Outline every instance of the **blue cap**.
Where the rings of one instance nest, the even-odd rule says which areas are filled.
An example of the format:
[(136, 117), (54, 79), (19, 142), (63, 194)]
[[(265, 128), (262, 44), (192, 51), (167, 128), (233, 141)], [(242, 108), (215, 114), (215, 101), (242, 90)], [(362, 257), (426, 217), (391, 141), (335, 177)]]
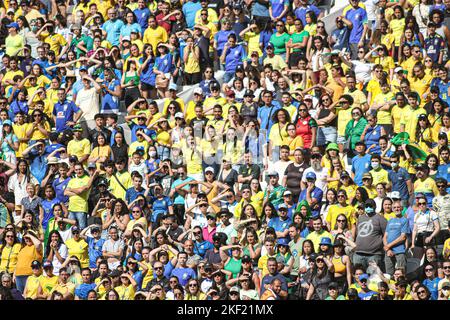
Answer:
[(308, 172), (306, 175), (306, 179), (312, 179), (316, 180), (316, 174), (313, 172)]
[(18, 23), (14, 22), (11, 23), (5, 26), (8, 28), (12, 28), (19, 29), (19, 27)]
[(12, 124), (11, 120), (7, 119), (3, 121), (3, 125), (7, 125), (12, 126)]
[(85, 66), (81, 66), (79, 69), (79, 71), (84, 71), (82, 70), (86, 71), (89, 69)]
[(327, 245), (332, 246), (332, 242), (330, 238), (328, 237), (322, 237), (319, 245)]
[(277, 245), (287, 246), (289, 245), (289, 241), (285, 238), (279, 238), (277, 241)]
[(368, 274), (363, 274), (359, 276), (359, 280), (361, 281), (365, 279), (366, 280), (370, 279), (369, 278)]

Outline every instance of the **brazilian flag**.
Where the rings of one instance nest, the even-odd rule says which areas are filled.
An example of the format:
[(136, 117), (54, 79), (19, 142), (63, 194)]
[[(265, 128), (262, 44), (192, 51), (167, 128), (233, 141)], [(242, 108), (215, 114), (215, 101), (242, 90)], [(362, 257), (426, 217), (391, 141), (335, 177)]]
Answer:
[(391, 139), (392, 144), (398, 146), (406, 143), (406, 147), (408, 152), (411, 156), (412, 157), (414, 162), (416, 163), (420, 163), (424, 162), (427, 156), (426, 152), (423, 151), (417, 144), (409, 142), (409, 134), (406, 132), (401, 132)]

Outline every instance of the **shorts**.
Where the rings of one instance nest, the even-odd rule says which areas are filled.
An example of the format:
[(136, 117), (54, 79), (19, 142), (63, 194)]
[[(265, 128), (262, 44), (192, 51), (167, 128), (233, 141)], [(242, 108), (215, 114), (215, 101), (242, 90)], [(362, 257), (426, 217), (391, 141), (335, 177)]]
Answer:
[(141, 90), (146, 91), (150, 91), (155, 89), (155, 86), (142, 82), (141, 83)]

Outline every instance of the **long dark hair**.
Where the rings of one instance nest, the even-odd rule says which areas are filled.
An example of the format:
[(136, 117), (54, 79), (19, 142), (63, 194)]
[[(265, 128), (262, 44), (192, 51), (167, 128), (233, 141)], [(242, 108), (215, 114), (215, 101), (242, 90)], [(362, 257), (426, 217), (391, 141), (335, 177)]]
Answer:
[(49, 233), (49, 234), (46, 246), (45, 245), (44, 260), (47, 259), (49, 253), (51, 248), (50, 247), (51, 239), (54, 234), (55, 234), (58, 236), (57, 245), (58, 250), (60, 247), (64, 242), (58, 230), (54, 230)]
[[(359, 187), (355, 190), (360, 192), (361, 196), (362, 203), (363, 203), (369, 198), (368, 193), (365, 188), (361, 187)], [(354, 206), (356, 205), (358, 201), (355, 196), (352, 201), (352, 206)]]

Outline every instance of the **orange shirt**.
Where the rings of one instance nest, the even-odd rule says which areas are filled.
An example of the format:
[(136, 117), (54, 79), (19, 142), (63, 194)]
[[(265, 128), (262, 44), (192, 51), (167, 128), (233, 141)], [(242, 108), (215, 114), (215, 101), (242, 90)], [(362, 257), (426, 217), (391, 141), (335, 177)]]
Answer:
[(31, 265), (34, 260), (42, 261), (42, 252), (37, 251), (34, 245), (29, 246), (25, 245), (18, 254), (15, 275), (18, 276), (31, 275), (32, 273)]

